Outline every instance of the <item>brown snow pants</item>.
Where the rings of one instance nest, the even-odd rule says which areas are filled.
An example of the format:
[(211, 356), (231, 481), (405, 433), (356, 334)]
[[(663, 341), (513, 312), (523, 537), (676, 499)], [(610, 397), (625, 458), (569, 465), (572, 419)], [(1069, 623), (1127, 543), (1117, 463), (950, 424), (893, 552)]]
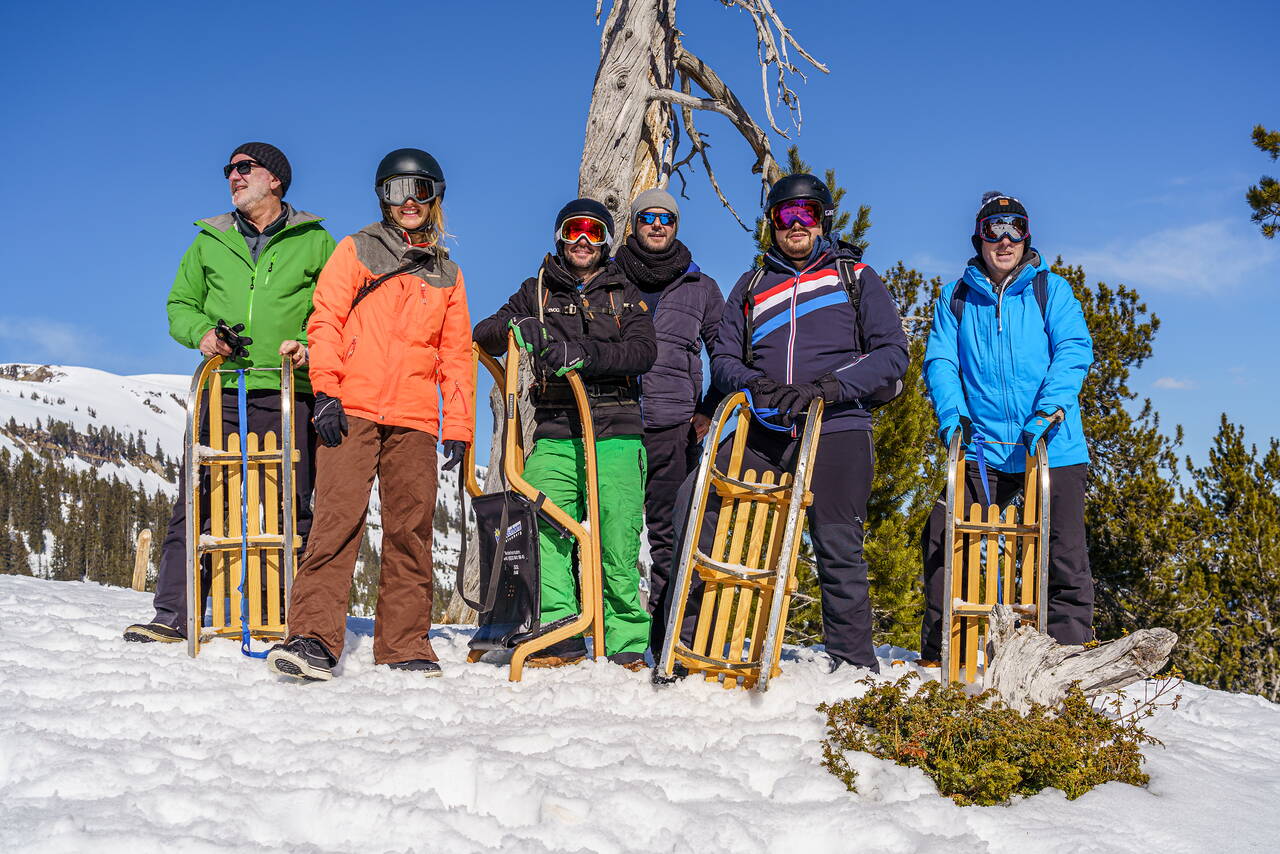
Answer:
[(418, 659), (438, 660), (429, 642), (433, 593), (432, 528), (437, 488), (436, 436), (406, 427), (381, 426), (361, 418), (349, 417), (349, 433), (338, 446), (317, 448), (315, 510), (311, 532), (292, 589), (288, 619), (289, 635), (317, 638), (337, 659), (343, 650), (350, 589), (375, 474), (379, 479), (383, 531), (381, 565), (374, 629), (374, 660), (378, 665)]

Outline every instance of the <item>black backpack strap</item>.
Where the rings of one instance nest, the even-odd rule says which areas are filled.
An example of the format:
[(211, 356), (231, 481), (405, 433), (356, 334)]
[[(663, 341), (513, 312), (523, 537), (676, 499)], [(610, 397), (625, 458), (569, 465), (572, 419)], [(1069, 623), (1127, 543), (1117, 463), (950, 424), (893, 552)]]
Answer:
[(753, 367), (755, 362), (752, 343), (754, 329), (754, 312), (751, 304), (754, 291), (763, 277), (765, 272), (764, 266), (759, 266), (754, 272), (744, 292), (743, 307), (745, 318), (744, 326), (743, 355), (742, 360), (747, 367)]
[(859, 353), (865, 352), (864, 340), (860, 310), (861, 286), (861, 266), (847, 258), (836, 258), (836, 266), (838, 275), (856, 319), (855, 336), (855, 344)]
[(1048, 270), (1040, 270), (1033, 279), (1033, 286), (1035, 295), (1043, 320), (1047, 323), (1048, 287)]
[(956, 286), (953, 290), (950, 300), (950, 309), (956, 320), (958, 326), (964, 314), (968, 289), (967, 282), (962, 278), (957, 282)]
[(388, 273), (368, 281), (360, 287), (355, 296), (348, 312), (348, 317), (355, 310), (356, 306), (388, 280), (411, 270), (421, 265), (421, 259), (416, 259)]

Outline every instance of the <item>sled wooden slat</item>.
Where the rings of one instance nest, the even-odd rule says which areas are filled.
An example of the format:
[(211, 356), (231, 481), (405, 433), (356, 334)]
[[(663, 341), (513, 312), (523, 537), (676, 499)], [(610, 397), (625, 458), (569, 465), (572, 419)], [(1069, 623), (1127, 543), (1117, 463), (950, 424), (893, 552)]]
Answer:
[[(204, 636), (239, 638), (241, 634), (241, 580), (248, 607), (247, 629), (258, 639), (282, 639), (286, 633), (287, 601), (301, 538), (297, 535), (292, 472), (301, 454), (293, 445), (292, 367), (287, 356), (281, 360), (281, 423), (279, 432), (247, 433), (243, 456), (238, 429), (227, 429), (223, 421), (221, 357), (206, 358), (193, 378), (188, 404), (185, 456), (187, 471), (188, 544), (187, 549), (188, 595), (188, 653), (197, 656)], [(211, 569), (207, 589), (201, 583), (199, 568), (204, 563)], [(208, 420), (208, 442), (198, 442), (200, 424)], [(200, 498), (199, 484), (208, 483), (207, 503)], [(210, 603), (208, 623), (203, 617), (206, 594)], [(247, 539), (246, 560), (240, 556)]]
[[(801, 515), (813, 498), (807, 489), (821, 424), (822, 402), (817, 400), (811, 407), (797, 460), (798, 488), (791, 472), (758, 471), (743, 467), (751, 413), (741, 392), (726, 397), (718, 409), (704, 448), (673, 586), (672, 608), (668, 618), (667, 643), (657, 651), (659, 674), (669, 676), (678, 664), (726, 687), (766, 689), (770, 678), (781, 671), (777, 666), (791, 593), (796, 589), (794, 573), (802, 527)], [(706, 555), (699, 551), (701, 524), (709, 506), (720, 505), (713, 541)], [(678, 636), (688, 610), (698, 608), (691, 647), (685, 647)], [(722, 472), (714, 463), (723, 441), (728, 441), (728, 460)], [(702, 582), (702, 595), (691, 595), (695, 578)], [(726, 435), (735, 417), (738, 423), (730, 437)]]
[(981, 675), (985, 662), (987, 624), (994, 603), (1007, 603), (1020, 619), (1034, 623), (1042, 633), (1048, 626), (1042, 600), (1047, 571), (1044, 548), (1048, 529), (1048, 465), (1043, 442), (1034, 457), (1027, 457), (1022, 506), (988, 506), (966, 500), (966, 462), (959, 435), (954, 437), (949, 451), (946, 506), (948, 511), (944, 559), (942, 650), (942, 672), (944, 680), (973, 682)]

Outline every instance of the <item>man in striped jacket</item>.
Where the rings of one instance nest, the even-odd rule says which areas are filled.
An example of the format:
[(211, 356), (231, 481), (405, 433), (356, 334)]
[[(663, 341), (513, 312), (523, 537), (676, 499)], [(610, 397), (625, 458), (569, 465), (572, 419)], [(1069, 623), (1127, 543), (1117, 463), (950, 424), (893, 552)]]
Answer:
[[(908, 367), (908, 348), (898, 312), (882, 281), (871, 268), (860, 263), (860, 251), (829, 234), (835, 206), (829, 189), (814, 176), (801, 174), (783, 177), (771, 189), (765, 206), (774, 241), (761, 266), (741, 276), (727, 301), (711, 363), (713, 383), (725, 394), (747, 388), (757, 410), (777, 410), (765, 420), (753, 419), (743, 467), (779, 472), (793, 470), (805, 411), (814, 398), (824, 398), (826, 409), (811, 485), (814, 501), (808, 510), (808, 528), (813, 543), (822, 594), (824, 637), (833, 670), (846, 662), (878, 672), (872, 641), (867, 565), (863, 555), (863, 529), (875, 463), (869, 409), (899, 384)], [(714, 513), (704, 518), (703, 539), (714, 534)], [(727, 442), (720, 453), (727, 457)]]

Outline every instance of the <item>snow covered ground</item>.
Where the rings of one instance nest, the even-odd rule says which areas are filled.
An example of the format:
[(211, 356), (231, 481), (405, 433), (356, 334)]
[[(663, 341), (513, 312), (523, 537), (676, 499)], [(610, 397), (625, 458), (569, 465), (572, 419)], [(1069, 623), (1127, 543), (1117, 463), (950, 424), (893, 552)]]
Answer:
[(1254, 697), (1185, 686), (1181, 708), (1161, 711), (1149, 727), (1167, 746), (1148, 749), (1149, 789), (1110, 783), (1073, 802), (1051, 791), (1006, 807), (962, 809), (940, 796), (923, 774), (864, 756), (857, 761), (862, 792), (852, 796), (818, 764), (823, 725), (814, 705), (856, 692), (855, 673), (826, 674), (810, 649), (790, 650), (783, 674), (762, 697), (690, 681), (659, 691), (641, 676), (604, 663), (527, 674), (524, 684), (508, 684), (503, 668), (464, 664), (467, 631), (446, 626), (433, 635), (446, 675), (433, 680), (373, 667), (369, 621), (354, 619), (339, 679), (301, 686), (269, 674), (261, 662), (243, 658), (232, 641), (214, 641), (193, 661), (181, 646), (126, 645), (119, 636), (126, 622), (148, 613), (149, 595), (95, 585), (0, 576), (0, 852), (268, 851), (291, 852), (473, 851), (996, 852), (1179, 852), (1276, 851), (1280, 824), (1280, 707)]

